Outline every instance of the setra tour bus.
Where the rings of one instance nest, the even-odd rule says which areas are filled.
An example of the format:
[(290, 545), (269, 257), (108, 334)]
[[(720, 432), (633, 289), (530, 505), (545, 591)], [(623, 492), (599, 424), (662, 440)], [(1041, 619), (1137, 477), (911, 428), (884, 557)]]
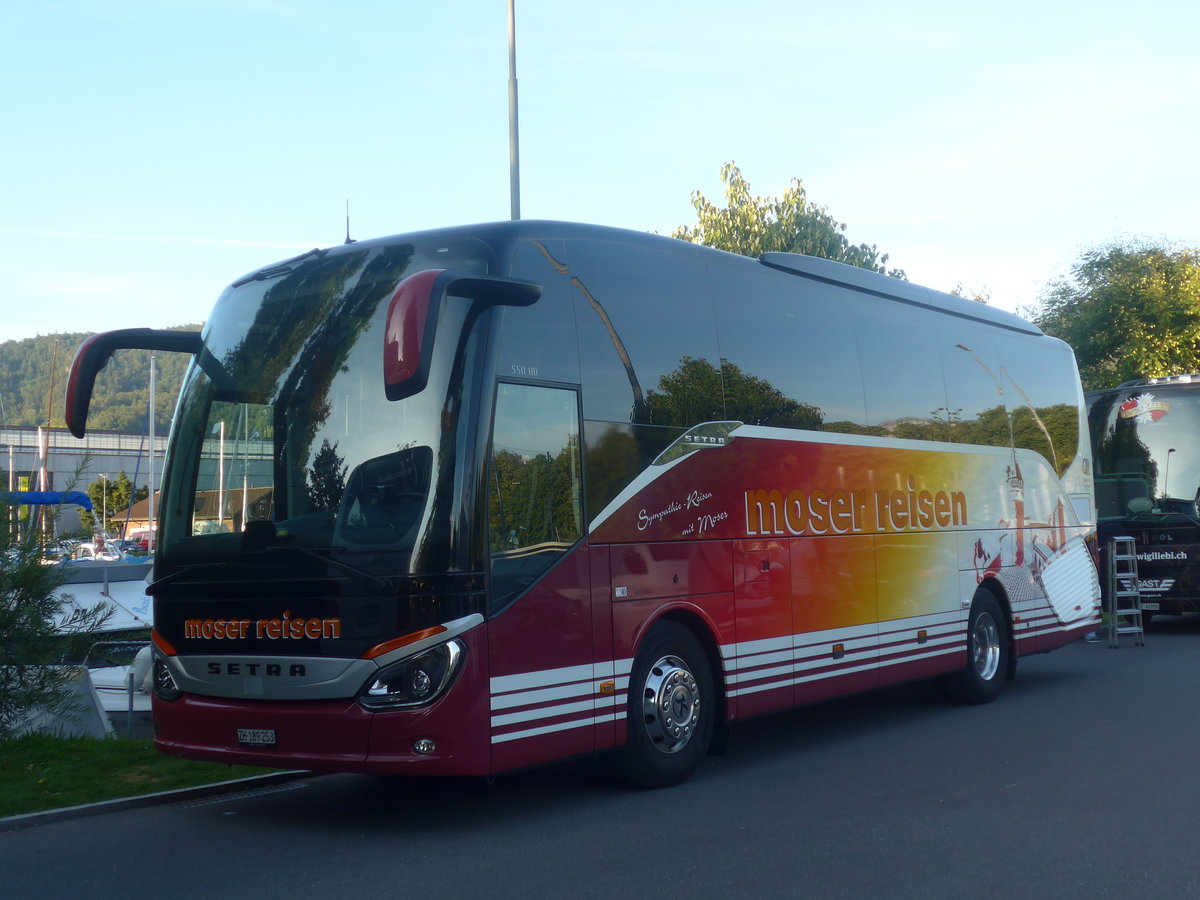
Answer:
[(677, 783), (726, 742), (733, 721), (898, 682), (937, 678), (953, 699), (989, 702), (1023, 655), (1055, 649), (1097, 627), (1099, 588), (1093, 556), (1094, 500), (1081, 388), (1070, 348), (1017, 316), (872, 272), (784, 252), (751, 259), (658, 236), (576, 224), (523, 221), (415, 233), (316, 250), (241, 277), (220, 296), (202, 334), (133, 329), (93, 336), (78, 349), (68, 391), (68, 426), (82, 436), (95, 375), (120, 347), (193, 353), (172, 426), (159, 506), (154, 595), (154, 715), (158, 750), (181, 757), (260, 766), (381, 773), (483, 775), (585, 754), (608, 753), (622, 777), (646, 787)]
[(1200, 375), (1180, 375), (1129, 381), (1115, 388), (1087, 392), (1086, 397), (1095, 467), (1094, 475), (1101, 557), (1105, 560), (1110, 539), (1129, 536), (1135, 543), (1139, 592), (1144, 624), (1155, 615), (1200, 612), (1200, 443)]

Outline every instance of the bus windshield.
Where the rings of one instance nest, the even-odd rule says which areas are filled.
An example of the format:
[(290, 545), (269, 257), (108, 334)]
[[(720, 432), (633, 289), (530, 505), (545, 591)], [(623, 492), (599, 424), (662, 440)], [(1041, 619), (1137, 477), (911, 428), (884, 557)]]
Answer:
[(430, 507), (447, 386), (443, 383), (396, 402), (386, 399), (383, 382), (383, 352), (388, 302), (399, 282), (409, 274), (432, 268), (486, 274), (490, 252), (480, 241), (454, 248), (443, 244), (428, 251), (407, 243), (327, 256), (317, 254), (262, 271), (233, 285), (220, 299), (204, 332), (205, 345), (183, 386), (172, 439), (173, 464), (165, 485), (160, 553), (167, 562), (193, 562), (227, 556), (254, 542), (241, 540), (244, 531), (267, 533), (270, 542), (345, 554), (370, 554), (385, 550), (393, 568), (412, 548)]
[(1200, 385), (1154, 385), (1144, 383), (1089, 395), (1089, 422), (1095, 454), (1097, 505), (1102, 518), (1147, 513), (1195, 513), (1200, 480), (1200, 448), (1193, 439), (1200, 430)]

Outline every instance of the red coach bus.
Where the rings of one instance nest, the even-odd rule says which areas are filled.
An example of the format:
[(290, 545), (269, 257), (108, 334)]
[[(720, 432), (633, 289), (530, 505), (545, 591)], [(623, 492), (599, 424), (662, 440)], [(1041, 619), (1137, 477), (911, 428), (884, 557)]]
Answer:
[(78, 350), (68, 391), (69, 427), (81, 436), (95, 374), (119, 347), (194, 353), (172, 427), (160, 501), (154, 595), (154, 713), (159, 751), (183, 757), (265, 766), (382, 773), (478, 775), (604, 751), (629, 781), (650, 786), (681, 782), (739, 719), (897, 682), (937, 677), (955, 699), (988, 702), (1024, 655), (1055, 649), (1097, 626), (1099, 588), (1089, 548), (1095, 512), (1082, 394), (1071, 350), (1016, 316), (888, 277), (819, 259), (771, 252), (756, 260), (653, 235), (571, 224), (523, 221), (412, 234), (321, 249), (244, 276), (222, 293), (202, 334), (131, 329), (95, 336)]

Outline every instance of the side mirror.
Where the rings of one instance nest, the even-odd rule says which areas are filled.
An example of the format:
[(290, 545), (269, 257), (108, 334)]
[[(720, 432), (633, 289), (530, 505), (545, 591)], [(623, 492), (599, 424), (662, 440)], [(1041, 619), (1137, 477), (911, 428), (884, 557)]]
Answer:
[(181, 352), (197, 355), (203, 346), (200, 332), (158, 330), (141, 328), (117, 330), (93, 335), (80, 345), (73, 360), (67, 388), (65, 417), (67, 426), (75, 437), (83, 438), (86, 432), (86, 420), (96, 378), (116, 350), (125, 349), (160, 350), (166, 352)]
[(430, 269), (410, 275), (400, 283), (391, 299), (386, 319), (384, 353), (384, 385), (387, 398), (394, 401), (419, 393), (427, 384), (435, 337), (438, 311), (443, 298), (449, 295), (471, 299), (487, 305), (530, 306), (541, 296), (542, 287), (538, 284), (493, 276), (460, 274), (450, 270)]

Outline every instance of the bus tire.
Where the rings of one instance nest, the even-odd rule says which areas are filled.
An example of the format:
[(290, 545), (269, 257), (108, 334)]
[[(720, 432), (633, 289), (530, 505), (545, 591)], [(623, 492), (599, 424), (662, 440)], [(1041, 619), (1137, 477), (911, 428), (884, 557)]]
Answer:
[(982, 589), (977, 591), (971, 605), (967, 633), (967, 662), (962, 670), (943, 677), (940, 684), (945, 696), (956, 702), (966, 704), (981, 704), (993, 701), (998, 695), (1010, 667), (1011, 648), (1004, 616), (999, 603), (991, 593)]
[(638, 651), (632, 668), (628, 692), (626, 745), (612, 754), (612, 767), (620, 779), (636, 787), (659, 788), (680, 784), (690, 776), (706, 753), (712, 737), (717, 711), (714, 683), (708, 657), (697, 638), (685, 626), (667, 620), (654, 626)]

